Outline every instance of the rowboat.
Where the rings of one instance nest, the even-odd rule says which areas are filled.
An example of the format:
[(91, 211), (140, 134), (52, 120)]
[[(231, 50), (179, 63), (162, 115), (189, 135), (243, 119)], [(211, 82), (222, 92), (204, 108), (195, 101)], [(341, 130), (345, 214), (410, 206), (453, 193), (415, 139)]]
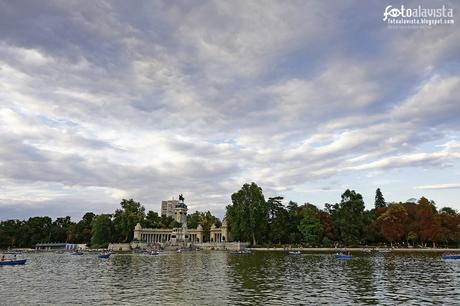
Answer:
[(293, 256), (297, 256), (301, 255), (301, 252), (299, 251), (290, 251), (289, 250), (288, 255)]
[(111, 255), (111, 253), (102, 253), (104, 254), (100, 254), (99, 253), (98, 258), (104, 259), (108, 259)]
[(443, 255), (441, 258), (445, 260), (450, 260), (454, 259), (455, 260), (460, 259), (460, 254), (455, 254), (457, 255)]
[(26, 263), (26, 259), (23, 259), (19, 260), (6, 260), (0, 261), (0, 266), (3, 265), (24, 265)]
[(252, 254), (251, 250), (245, 249), (243, 250), (238, 250), (230, 252), (231, 255), (250, 255)]
[(351, 259), (352, 257), (352, 255), (346, 255), (341, 253), (337, 253), (336, 255), (335, 253), (335, 258), (338, 259)]

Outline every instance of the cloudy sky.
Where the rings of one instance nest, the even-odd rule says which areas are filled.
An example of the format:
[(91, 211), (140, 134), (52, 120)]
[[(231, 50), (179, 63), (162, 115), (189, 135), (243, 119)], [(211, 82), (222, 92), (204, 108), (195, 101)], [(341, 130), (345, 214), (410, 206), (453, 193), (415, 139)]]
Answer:
[[(183, 193), (190, 209), (209, 210), (222, 217), (231, 195), (244, 183), (254, 181), (262, 187), (266, 196), (280, 195), (300, 203), (310, 202), (320, 206), (339, 201), (341, 192), (350, 187), (363, 194), (368, 208), (372, 207), (376, 187), (380, 187), (387, 201), (397, 201), (424, 195), (436, 201), (439, 206), (460, 207), (460, 33), (458, 25), (440, 25), (429, 28), (390, 27), (381, 20), (387, 2), (369, 1), (137, 1), (135, 5), (128, 1), (0, 1), (0, 219), (21, 218), (37, 215), (69, 215), (78, 220), (85, 211), (112, 212), (123, 198), (135, 198), (149, 209), (158, 210), (161, 201)], [(406, 6), (423, 4), (432, 8), (444, 4), (460, 11), (459, 2), (406, 2)]]

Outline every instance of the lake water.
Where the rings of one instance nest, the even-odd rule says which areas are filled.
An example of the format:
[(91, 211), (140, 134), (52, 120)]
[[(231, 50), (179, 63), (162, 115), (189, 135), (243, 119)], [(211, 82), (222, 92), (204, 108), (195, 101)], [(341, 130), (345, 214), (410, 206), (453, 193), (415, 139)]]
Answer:
[(50, 253), (26, 254), (27, 264), (23, 266), (0, 266), (0, 305), (48, 304), (112, 304), (210, 305), (238, 304), (242, 305), (319, 304), (386, 304), (391, 305), (403, 303), (416, 305), (436, 303), (451, 305), (460, 303), (460, 261), (443, 261), (438, 254), (422, 254), (416, 253), (357, 255), (351, 260), (336, 260), (332, 254), (303, 254), (299, 256), (288, 256), (280, 252), (256, 252), (248, 256), (232, 256), (225, 252), (203, 252), (165, 253), (158, 256), (135, 255), (114, 255), (108, 260), (98, 259), (94, 253), (77, 256)]

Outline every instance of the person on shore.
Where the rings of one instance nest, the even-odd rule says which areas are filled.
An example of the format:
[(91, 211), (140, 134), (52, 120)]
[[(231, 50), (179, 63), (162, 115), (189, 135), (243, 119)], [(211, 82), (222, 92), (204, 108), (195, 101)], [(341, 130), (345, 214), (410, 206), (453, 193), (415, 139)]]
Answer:
[(2, 254), (1, 261), (5, 261), (5, 256), (3, 255)]

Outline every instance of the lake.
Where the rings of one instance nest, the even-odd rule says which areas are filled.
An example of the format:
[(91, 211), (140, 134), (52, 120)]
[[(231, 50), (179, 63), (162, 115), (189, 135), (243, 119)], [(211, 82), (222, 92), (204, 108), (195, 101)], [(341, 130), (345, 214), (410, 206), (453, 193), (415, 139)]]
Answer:
[(157, 256), (117, 254), (106, 260), (98, 259), (95, 254), (76, 255), (47, 253), (24, 254), (28, 261), (24, 266), (0, 266), (0, 305), (46, 304), (86, 304), (111, 305), (115, 304), (210, 305), (237, 304), (241, 305), (320, 304), (386, 304), (391, 305), (403, 303), (416, 305), (433, 303), (455, 304), (460, 302), (460, 261), (442, 261), (439, 254), (409, 253), (398, 253), (363, 255), (356, 254), (352, 260), (337, 260), (330, 254), (303, 254), (299, 256), (288, 256), (281, 252), (256, 252), (247, 256), (233, 256), (225, 252), (215, 251), (211, 252), (199, 251), (182, 253), (164, 252)]

